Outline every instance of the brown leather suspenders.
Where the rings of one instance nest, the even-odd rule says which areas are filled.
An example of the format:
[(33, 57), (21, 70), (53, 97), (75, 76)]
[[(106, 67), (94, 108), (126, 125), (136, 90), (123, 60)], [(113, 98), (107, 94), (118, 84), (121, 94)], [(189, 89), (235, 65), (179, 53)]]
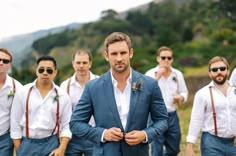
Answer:
[[(29, 120), (28, 113), (29, 113), (28, 111), (29, 99), (33, 86), (29, 89), (26, 101), (26, 113), (25, 111), (26, 119), (26, 134), (25, 134), (28, 139), (29, 136), (29, 124), (28, 126)], [(59, 139), (60, 135), (60, 120), (59, 105), (59, 99), (60, 98), (56, 99), (57, 103), (57, 107), (56, 118), (56, 124), (54, 129), (53, 130), (52, 135), (53, 135), (57, 127), (57, 132), (58, 130), (57, 134)], [(56, 88), (55, 89), (56, 95), (58, 98), (58, 92)]]
[(68, 82), (67, 89), (67, 93), (69, 94), (70, 93), (70, 89), (71, 77)]
[(216, 114), (215, 109), (213, 97), (212, 91), (212, 87), (211, 86), (209, 87), (211, 99), (212, 108), (214, 123), (215, 135), (217, 136), (218, 135), (217, 128)]

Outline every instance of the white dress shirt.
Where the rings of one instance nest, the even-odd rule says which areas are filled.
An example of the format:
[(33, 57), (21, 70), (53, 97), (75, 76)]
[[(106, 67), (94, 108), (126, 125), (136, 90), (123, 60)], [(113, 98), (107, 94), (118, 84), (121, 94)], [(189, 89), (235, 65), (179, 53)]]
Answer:
[[(131, 75), (132, 75), (130, 72), (130, 75), (126, 82), (126, 86), (123, 92), (118, 89), (118, 86), (117, 88), (118, 83), (113, 76), (111, 71), (111, 75), (113, 87), (115, 99), (117, 107), (120, 117), (121, 122), (124, 129), (126, 128), (127, 121), (129, 110), (130, 103), (131, 89)], [(129, 71), (131, 72), (131, 70)]]
[[(76, 73), (74, 73), (73, 76), (67, 79), (61, 83), (60, 88), (67, 92), (68, 84), (69, 86), (69, 80), (70, 82), (69, 90), (69, 94), (72, 104), (72, 109), (73, 111), (75, 107), (78, 103), (79, 99), (80, 99), (82, 94), (84, 90), (84, 86), (83, 88), (76, 79)], [(92, 80), (99, 77), (100, 76), (94, 75), (91, 71), (90, 74), (90, 80)], [(90, 125), (95, 126), (95, 122), (93, 117), (92, 116), (89, 122)]]
[[(3, 134), (7, 133), (10, 128), (10, 114), (13, 98), (14, 95), (12, 94), (14, 91), (14, 87), (12, 79), (13, 78), (8, 75), (7, 74), (5, 82), (1, 89), (0, 90), (0, 136), (5, 135)], [(20, 89), (22, 86), (22, 84), (21, 83), (14, 79), (15, 87), (15, 91)]]
[[(124, 130), (126, 127), (128, 116), (130, 105), (131, 89), (132, 75), (132, 71), (130, 68), (130, 73), (129, 77), (126, 82), (126, 86), (123, 92), (120, 91), (117, 87), (118, 83), (115, 79), (112, 74), (112, 70), (110, 70), (111, 76), (113, 87), (114, 94), (117, 107), (117, 108), (120, 118), (123, 128)], [(106, 129), (103, 132), (101, 139), (101, 142), (105, 142), (104, 136)], [(144, 131), (146, 138), (144, 142), (143, 140), (143, 143), (147, 143), (148, 141), (148, 137), (146, 132)]]
[(235, 67), (230, 77), (229, 81), (236, 86), (236, 69)]
[(206, 86), (196, 92), (194, 99), (191, 117), (188, 134), (187, 138), (187, 142), (194, 143), (196, 143), (198, 135), (201, 129), (205, 132), (209, 132), (210, 134), (215, 135), (214, 122), (210, 92), (209, 87), (212, 86), (212, 92), (214, 103), (216, 114), (217, 127), (218, 135), (219, 137), (228, 138), (233, 138), (236, 133), (236, 89), (230, 82), (230, 85), (227, 91), (226, 96), (217, 88), (214, 86), (213, 81)]
[[(24, 86), (21, 90), (17, 91), (13, 103), (11, 113), (11, 137), (14, 139), (19, 139), (25, 136), (26, 130), (25, 126), (26, 122), (26, 116), (25, 116), (27, 96), (29, 89), (33, 86), (32, 90), (30, 94), (28, 106), (29, 108), (28, 110), (29, 138), (33, 138), (38, 139), (47, 137), (52, 135), (53, 130), (56, 124), (57, 102), (55, 98), (56, 96), (55, 88), (57, 89), (59, 98), (60, 124), (60, 133), (61, 137), (67, 137), (71, 138), (71, 133), (69, 129), (69, 123), (72, 111), (71, 101), (67, 93), (62, 90), (56, 85), (52, 88), (44, 98), (42, 98), (39, 91), (36, 87), (36, 79), (35, 81)], [(53, 133), (56, 134), (57, 130)]]
[[(188, 92), (186, 85), (182, 72), (172, 67), (171, 68), (171, 73), (170, 75), (166, 80), (162, 75), (158, 81), (158, 84), (161, 90), (164, 100), (166, 107), (168, 112), (172, 112), (176, 111), (177, 107), (173, 102), (173, 97), (178, 94), (183, 96), (184, 100), (183, 102), (187, 102)], [(156, 67), (151, 69), (146, 72), (145, 75), (149, 76), (155, 79), (155, 72), (158, 72), (159, 70), (159, 66)]]

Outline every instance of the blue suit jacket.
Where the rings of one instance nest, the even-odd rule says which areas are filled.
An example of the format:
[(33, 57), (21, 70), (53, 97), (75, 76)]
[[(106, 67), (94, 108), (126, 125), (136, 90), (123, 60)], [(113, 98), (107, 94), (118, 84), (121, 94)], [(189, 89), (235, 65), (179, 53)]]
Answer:
[[(83, 138), (88, 139), (96, 143), (94, 150), (93, 156), (148, 156), (148, 144), (155, 139), (168, 128), (167, 120), (168, 122), (168, 115), (162, 96), (160, 89), (156, 80), (146, 76), (133, 70), (132, 71), (132, 82), (131, 86), (134, 82), (142, 82), (142, 90), (135, 91), (132, 89), (131, 93), (129, 114), (128, 115), (127, 124), (125, 130), (123, 127), (119, 115), (114, 95), (112, 82), (111, 75), (110, 71), (109, 71), (97, 79), (92, 80), (87, 83), (81, 98), (78, 103), (72, 114), (70, 125), (71, 130), (73, 134)], [(102, 132), (107, 129), (112, 127), (119, 127), (123, 131), (127, 133), (133, 130), (144, 130), (148, 137), (148, 143), (141, 143), (137, 145), (133, 146), (129, 146), (124, 140), (117, 142), (101, 142)], [(96, 126), (92, 128), (88, 123), (90, 119), (91, 115), (94, 115)], [(148, 127), (147, 126), (149, 112), (154, 123)]]

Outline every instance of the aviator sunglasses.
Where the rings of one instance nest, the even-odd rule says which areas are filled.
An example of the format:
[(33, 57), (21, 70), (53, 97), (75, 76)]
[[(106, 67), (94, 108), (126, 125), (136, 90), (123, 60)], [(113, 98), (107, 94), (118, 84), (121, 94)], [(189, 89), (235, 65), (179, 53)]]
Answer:
[(218, 70), (219, 68), (220, 71), (224, 71), (228, 68), (226, 67), (214, 67), (210, 69), (210, 71), (215, 72), (219, 71)]
[(4, 59), (0, 58), (0, 63), (1, 61), (5, 64), (11, 63), (10, 62), (10, 60), (6, 59)]
[(161, 59), (164, 60), (166, 59), (171, 60), (173, 58), (169, 56), (161, 56)]
[[(53, 69), (49, 68), (47, 68), (46, 71), (48, 74), (52, 74), (53, 73)], [(38, 71), (41, 75), (45, 70), (45, 68), (39, 68)]]

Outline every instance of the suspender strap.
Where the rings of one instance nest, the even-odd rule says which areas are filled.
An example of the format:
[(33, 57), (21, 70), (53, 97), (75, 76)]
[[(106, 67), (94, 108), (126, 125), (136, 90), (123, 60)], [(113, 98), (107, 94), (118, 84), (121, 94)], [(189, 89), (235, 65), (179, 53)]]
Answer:
[[(59, 104), (59, 99), (58, 92), (56, 88), (55, 87), (56, 97), (58, 97), (56, 100), (57, 101), (57, 105), (56, 120), (56, 124), (53, 130), (52, 135), (53, 135), (57, 127), (57, 132), (58, 130), (57, 134), (59, 139), (60, 135), (60, 119)], [(29, 103), (29, 99), (33, 86), (29, 89), (29, 90), (26, 101), (26, 114), (25, 112), (26, 118), (26, 133), (25, 135), (28, 139), (29, 135), (29, 127), (28, 125), (29, 121), (28, 112), (29, 114), (28, 109), (29, 109), (28, 107)]]
[(70, 89), (71, 77), (68, 82), (67, 89), (67, 93), (69, 94), (70, 93)]
[(57, 127), (57, 134), (59, 139), (60, 137), (60, 119), (59, 106), (60, 106), (59, 103), (59, 99), (58, 92), (56, 88), (55, 89), (56, 95), (58, 98), (57, 100), (56, 98), (57, 103), (57, 107), (56, 118), (56, 124), (53, 130), (52, 135), (53, 135)]
[(26, 113), (25, 111), (26, 119), (26, 134), (25, 134), (28, 139), (29, 135), (29, 128), (28, 124), (29, 122), (28, 111), (28, 107), (29, 103), (28, 105), (29, 101), (30, 93), (31, 93), (33, 86), (29, 89), (26, 101)]
[(177, 74), (174, 72), (173, 72), (175, 76), (174, 78), (173, 76), (173, 81), (175, 78), (175, 80), (177, 84), (177, 92), (179, 92), (180, 87), (179, 86), (179, 82)]
[(14, 94), (16, 90), (16, 85), (14, 79), (12, 77), (13, 90)]
[[(15, 96), (16, 89), (16, 85), (14, 79), (12, 77), (13, 90), (13, 97), (11, 103), (12, 106), (14, 96)], [(9, 132), (10, 130), (10, 126), (8, 130)]]
[(212, 87), (211, 86), (209, 87), (211, 99), (212, 108), (214, 123), (215, 135), (217, 136), (218, 135), (217, 128), (216, 114), (215, 109), (213, 97), (212, 91)]

